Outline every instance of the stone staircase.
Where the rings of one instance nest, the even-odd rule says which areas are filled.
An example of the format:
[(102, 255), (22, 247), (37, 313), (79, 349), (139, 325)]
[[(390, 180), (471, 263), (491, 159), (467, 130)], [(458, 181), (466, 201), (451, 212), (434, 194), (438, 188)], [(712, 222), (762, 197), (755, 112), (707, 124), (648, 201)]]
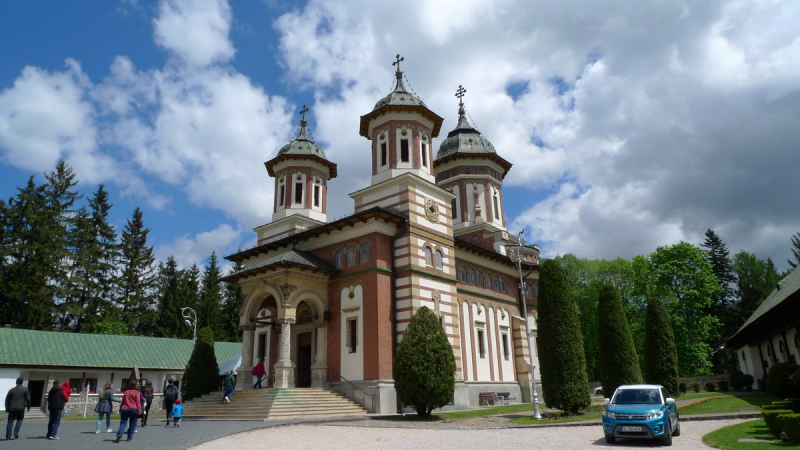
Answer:
[(235, 392), (230, 403), (222, 403), (222, 392), (216, 392), (185, 402), (184, 420), (278, 420), (307, 419), (349, 416), (362, 416), (367, 414), (367, 410), (343, 395), (331, 389), (296, 388), (294, 389), (254, 389)]

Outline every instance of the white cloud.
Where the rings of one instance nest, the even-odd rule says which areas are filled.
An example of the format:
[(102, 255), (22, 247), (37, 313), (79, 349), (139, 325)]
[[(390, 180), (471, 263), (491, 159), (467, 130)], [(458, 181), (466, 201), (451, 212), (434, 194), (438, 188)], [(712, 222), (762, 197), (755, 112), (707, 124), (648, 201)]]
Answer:
[(154, 248), (154, 254), (159, 261), (166, 261), (169, 256), (173, 256), (180, 267), (189, 268), (197, 262), (201, 269), (206, 259), (212, 252), (216, 251), (223, 271), (226, 267), (226, 263), (221, 257), (236, 251), (236, 247), (242, 236), (241, 230), (237, 230), (227, 224), (222, 224), (213, 230), (206, 232), (199, 233), (193, 237), (186, 235), (176, 238), (172, 243)]
[(159, 16), (153, 21), (155, 30), (155, 38), (156, 42), (182, 61), (193, 66), (204, 66), (215, 63), (226, 62), (233, 58), (235, 50), (228, 37), (231, 26), (232, 16), (229, 4), (224, 0), (162, 0), (159, 6)]

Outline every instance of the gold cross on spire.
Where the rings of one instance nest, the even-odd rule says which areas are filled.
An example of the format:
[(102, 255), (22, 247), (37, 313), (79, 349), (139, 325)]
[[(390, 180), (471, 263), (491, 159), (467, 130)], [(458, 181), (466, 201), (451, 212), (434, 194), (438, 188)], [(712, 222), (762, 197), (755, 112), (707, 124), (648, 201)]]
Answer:
[(305, 121), (305, 115), (309, 110), (306, 105), (303, 105), (303, 107), (299, 113), (300, 114), (302, 115), (302, 121)]

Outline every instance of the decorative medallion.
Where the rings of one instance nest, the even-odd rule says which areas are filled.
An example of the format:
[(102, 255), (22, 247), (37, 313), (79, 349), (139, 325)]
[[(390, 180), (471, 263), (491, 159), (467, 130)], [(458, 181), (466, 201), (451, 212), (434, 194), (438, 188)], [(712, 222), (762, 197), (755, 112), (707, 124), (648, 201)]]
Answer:
[(428, 220), (437, 224), (439, 220), (439, 211), (438, 207), (436, 203), (433, 199), (426, 199), (425, 204), (425, 213)]

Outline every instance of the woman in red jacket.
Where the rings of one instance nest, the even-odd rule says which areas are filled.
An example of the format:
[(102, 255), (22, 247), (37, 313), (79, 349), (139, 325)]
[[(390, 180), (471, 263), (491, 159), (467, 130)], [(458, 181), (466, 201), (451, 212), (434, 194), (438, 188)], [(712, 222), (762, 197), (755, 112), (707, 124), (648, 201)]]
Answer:
[(142, 413), (141, 394), (137, 387), (137, 383), (131, 382), (123, 395), (120, 407), (121, 422), (116, 437), (116, 442), (120, 441), (127, 425), (128, 429), (128, 433), (127, 441), (133, 440), (133, 433), (136, 431), (138, 415)]
[(65, 402), (68, 402), (70, 398), (71, 390), (70, 385), (68, 381), (65, 381), (61, 386), (62, 390), (62, 394)]

